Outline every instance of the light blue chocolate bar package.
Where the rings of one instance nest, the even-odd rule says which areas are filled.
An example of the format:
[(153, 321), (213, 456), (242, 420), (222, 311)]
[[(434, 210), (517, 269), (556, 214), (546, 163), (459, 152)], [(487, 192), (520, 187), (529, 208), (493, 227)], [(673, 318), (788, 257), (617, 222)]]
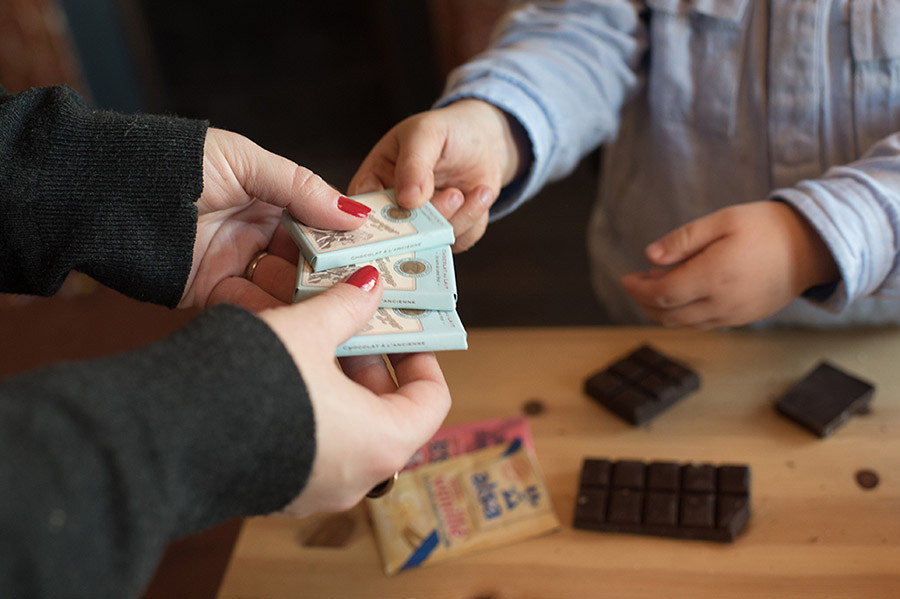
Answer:
[(347, 356), (453, 350), (467, 350), (467, 334), (455, 310), (444, 311), (398, 308), (379, 308), (374, 316), (362, 330), (337, 349), (336, 356), (340, 357)]
[(408, 308), (434, 310), (453, 310), (456, 306), (457, 292), (452, 254), (448, 245), (437, 248), (383, 257), (370, 262), (319, 271), (314, 271), (309, 263), (302, 259), (299, 265), (293, 301), (297, 302), (313, 297), (336, 283), (343, 281), (359, 268), (367, 264), (377, 267), (384, 285), (384, 292), (380, 306), (386, 308)]
[(316, 272), (328, 269), (371, 261), (382, 257), (451, 245), (455, 242), (452, 226), (430, 202), (414, 210), (408, 210), (397, 205), (394, 190), (385, 190), (351, 197), (356, 201), (372, 209), (365, 223), (357, 229), (349, 231), (336, 231), (313, 228), (298, 222), (285, 211), (282, 216), (282, 223), (299, 247), (303, 256)]

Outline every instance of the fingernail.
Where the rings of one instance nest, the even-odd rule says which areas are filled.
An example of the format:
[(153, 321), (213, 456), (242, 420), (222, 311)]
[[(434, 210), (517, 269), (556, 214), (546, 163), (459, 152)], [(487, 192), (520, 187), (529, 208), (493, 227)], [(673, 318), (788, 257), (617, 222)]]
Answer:
[(648, 246), (646, 250), (646, 254), (649, 259), (654, 261), (659, 260), (663, 258), (665, 252), (664, 248), (661, 244), (657, 243), (653, 243)]
[(457, 192), (450, 194), (447, 200), (447, 204), (450, 211), (455, 213), (464, 203), (465, 199), (463, 194), (457, 191)]
[(423, 194), (420, 186), (410, 186), (402, 189), (398, 188), (396, 190), (397, 203), (402, 207), (406, 207), (415, 206), (419, 199)]
[(477, 198), (479, 202), (488, 207), (490, 207), (493, 200), (491, 190), (488, 188), (482, 188), (479, 192)]
[(366, 218), (372, 210), (369, 207), (348, 197), (341, 195), (338, 200), (338, 208), (342, 211), (358, 218)]
[(353, 274), (349, 276), (345, 282), (355, 286), (367, 292), (372, 290), (377, 283), (379, 275), (377, 268), (371, 265), (367, 265), (354, 272)]

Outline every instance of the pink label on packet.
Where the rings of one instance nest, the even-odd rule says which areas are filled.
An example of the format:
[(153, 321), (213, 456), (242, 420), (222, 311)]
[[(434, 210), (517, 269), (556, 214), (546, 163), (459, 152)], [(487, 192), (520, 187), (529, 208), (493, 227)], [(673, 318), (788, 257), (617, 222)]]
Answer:
[(510, 418), (486, 420), (441, 428), (435, 435), (412, 456), (404, 470), (411, 470), (423, 465), (439, 461), (488, 447), (510, 442), (518, 438), (530, 453), (534, 454), (533, 440), (527, 418), (523, 416)]

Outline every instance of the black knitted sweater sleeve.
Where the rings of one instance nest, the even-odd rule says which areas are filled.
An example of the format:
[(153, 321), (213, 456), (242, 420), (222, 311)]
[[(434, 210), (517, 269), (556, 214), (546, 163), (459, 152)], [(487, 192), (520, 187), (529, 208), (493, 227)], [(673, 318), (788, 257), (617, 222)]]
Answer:
[(274, 333), (252, 314), (230, 305), (208, 311), (168, 338), (142, 349), (90, 362), (62, 364), (17, 376), (0, 383), (0, 550), (0, 597), (127, 599), (138, 596), (149, 581), (168, 542), (233, 517), (270, 513), (287, 505), (304, 487), (315, 456), (314, 414), (299, 372)]
[(0, 89), (0, 257), (0, 292), (50, 295), (56, 291), (70, 270), (78, 270), (131, 297), (172, 307), (178, 303), (189, 273), (197, 218), (194, 203), (202, 191), (202, 164), (206, 122), (154, 115), (127, 115), (90, 109), (74, 91), (64, 86), (31, 89), (11, 96)]
[[(314, 460), (316, 443), (313, 409), (298, 369), (275, 333), (253, 314), (229, 305), (206, 312), (172, 336), (138, 350), (90, 362), (60, 364), (0, 381), (0, 597), (43, 598), (139, 598), (168, 542), (235, 516), (267, 513), (281, 508), (303, 490)], [(67, 87), (54, 87), (9, 95), (0, 90), (0, 292), (52, 294), (72, 268), (135, 298), (174, 307), (180, 299), (190, 268), (196, 223), (195, 201), (202, 191), (202, 160), (206, 122), (142, 115), (129, 116), (91, 110)]]

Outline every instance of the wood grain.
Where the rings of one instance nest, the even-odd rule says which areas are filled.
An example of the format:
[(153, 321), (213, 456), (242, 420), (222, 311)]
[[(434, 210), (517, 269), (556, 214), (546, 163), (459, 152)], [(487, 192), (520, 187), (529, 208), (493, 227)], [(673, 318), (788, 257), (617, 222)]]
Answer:
[[(691, 597), (887, 598), (900, 596), (900, 359), (900, 333), (895, 329), (856, 331), (750, 331), (705, 333), (643, 328), (594, 328), (586, 329), (471, 330), (469, 351), (443, 353), (440, 359), (455, 399), (447, 424), (518, 414), (527, 401), (541, 400), (544, 410), (530, 418), (537, 452), (551, 491), (555, 509), (564, 526), (561, 532), (389, 577), (383, 574), (371, 530), (362, 506), (347, 513), (356, 520), (352, 535), (340, 549), (304, 548), (301, 542), (326, 514), (302, 521), (259, 517), (245, 522), (219, 595), (220, 599), (311, 597), (348, 598), (498, 598)], [(735, 544), (724, 544), (576, 531), (571, 526), (577, 479), (583, 457), (598, 457), (746, 463), (752, 467), (752, 518)], [(580, 388), (585, 377), (644, 342), (695, 368), (702, 377), (700, 390), (645, 426), (633, 428), (588, 399)], [(869, 415), (854, 417), (828, 439), (820, 439), (774, 412), (774, 400), (823, 358), (877, 384)], [(868, 490), (857, 484), (856, 473), (865, 468), (878, 474), (880, 484)]]

